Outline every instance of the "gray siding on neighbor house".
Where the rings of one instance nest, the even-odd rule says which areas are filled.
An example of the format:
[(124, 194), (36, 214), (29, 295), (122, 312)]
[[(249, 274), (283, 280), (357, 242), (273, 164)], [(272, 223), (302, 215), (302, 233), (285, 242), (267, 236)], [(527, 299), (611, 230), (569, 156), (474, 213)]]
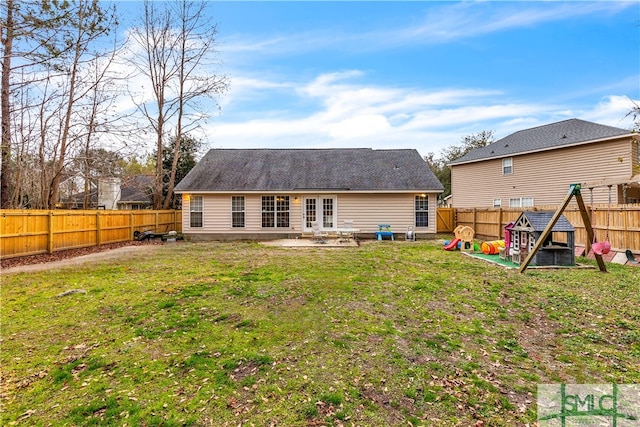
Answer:
[[(513, 156), (513, 173), (509, 175), (502, 175), (502, 158), (459, 164), (451, 164), (453, 205), (460, 208), (491, 207), (494, 199), (501, 199), (502, 207), (509, 207), (509, 198), (532, 197), (536, 206), (558, 205), (566, 197), (570, 184), (595, 181), (616, 177), (631, 177), (634, 165), (638, 165), (637, 152), (637, 143), (629, 136), (618, 139)], [(608, 203), (608, 188), (602, 187), (593, 190), (594, 203)], [(590, 203), (590, 194), (588, 189), (582, 189), (585, 202)], [(618, 203), (617, 192), (614, 188), (613, 203)]]

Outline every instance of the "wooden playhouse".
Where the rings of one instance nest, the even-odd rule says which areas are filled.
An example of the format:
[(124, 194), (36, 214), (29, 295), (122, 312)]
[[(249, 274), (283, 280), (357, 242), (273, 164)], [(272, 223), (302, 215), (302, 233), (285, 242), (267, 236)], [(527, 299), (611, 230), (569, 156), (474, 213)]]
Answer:
[[(564, 216), (560, 215), (555, 225), (529, 263), (538, 266), (568, 266), (575, 265), (575, 229)], [(514, 263), (522, 263), (533, 249), (555, 214), (550, 211), (527, 211), (520, 215), (511, 228), (511, 239), (509, 253)]]

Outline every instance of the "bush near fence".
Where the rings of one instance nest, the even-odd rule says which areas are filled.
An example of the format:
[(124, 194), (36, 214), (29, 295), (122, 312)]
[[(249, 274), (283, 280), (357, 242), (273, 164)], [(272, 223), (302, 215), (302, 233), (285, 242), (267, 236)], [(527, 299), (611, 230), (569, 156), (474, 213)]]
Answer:
[(146, 210), (0, 210), (0, 259), (22, 256), (49, 253), (63, 250), (95, 246), (132, 240), (135, 231), (153, 231), (159, 233), (167, 232), (173, 230), (181, 232), (181, 211), (166, 210), (160, 211)]
[[(605, 204), (587, 205), (597, 241), (610, 241), (613, 250), (620, 251), (630, 249), (634, 252), (640, 253), (640, 204), (609, 205)], [(508, 223), (517, 219), (524, 210), (550, 211), (556, 212), (559, 206), (544, 206), (532, 208), (490, 208), (456, 209), (456, 225), (466, 225), (472, 227), (475, 231), (477, 239), (491, 240), (504, 238), (504, 228)], [(577, 204), (570, 204), (562, 213), (575, 228), (576, 246), (586, 246), (587, 240), (586, 230)]]

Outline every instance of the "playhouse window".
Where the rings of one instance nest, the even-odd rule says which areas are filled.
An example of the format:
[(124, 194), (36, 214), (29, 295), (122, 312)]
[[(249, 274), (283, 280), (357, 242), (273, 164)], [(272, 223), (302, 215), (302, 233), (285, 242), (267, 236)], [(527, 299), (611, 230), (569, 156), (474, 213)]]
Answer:
[(289, 196), (262, 196), (262, 227), (267, 228), (272, 228), (276, 227), (281, 228), (289, 228), (290, 209)]
[(512, 174), (513, 170), (513, 159), (511, 158), (506, 158), (502, 160), (502, 167), (503, 175), (507, 175)]
[(245, 196), (232, 196), (232, 205), (231, 209), (232, 213), (232, 227), (237, 228), (241, 228), (245, 227)]
[(428, 195), (415, 195), (415, 227), (429, 227), (429, 218), (428, 199)]
[(190, 227), (195, 228), (199, 228), (203, 227), (203, 196), (191, 196), (190, 201)]

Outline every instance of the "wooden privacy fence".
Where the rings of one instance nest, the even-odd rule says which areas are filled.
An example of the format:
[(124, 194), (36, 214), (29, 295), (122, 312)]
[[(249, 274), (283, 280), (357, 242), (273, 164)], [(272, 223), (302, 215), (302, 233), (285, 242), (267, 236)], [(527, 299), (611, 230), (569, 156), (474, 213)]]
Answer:
[[(610, 205), (604, 204), (587, 205), (597, 241), (608, 240), (614, 250), (623, 251), (627, 249), (640, 252), (640, 204)], [(473, 228), (478, 238), (489, 240), (504, 238), (504, 228), (508, 223), (517, 219), (523, 210), (556, 211), (558, 206), (550, 206), (525, 209), (517, 208), (488, 208), (456, 209), (456, 225), (468, 225)], [(575, 228), (575, 245), (586, 246), (586, 231), (577, 204), (571, 204), (562, 213)]]
[(439, 207), (436, 212), (437, 224), (437, 232), (440, 233), (452, 232), (456, 228), (455, 217), (455, 208), (445, 208)]
[(0, 259), (53, 252), (62, 250), (87, 247), (132, 240), (135, 231), (167, 232), (173, 230), (181, 232), (181, 211), (124, 210), (0, 210)]

